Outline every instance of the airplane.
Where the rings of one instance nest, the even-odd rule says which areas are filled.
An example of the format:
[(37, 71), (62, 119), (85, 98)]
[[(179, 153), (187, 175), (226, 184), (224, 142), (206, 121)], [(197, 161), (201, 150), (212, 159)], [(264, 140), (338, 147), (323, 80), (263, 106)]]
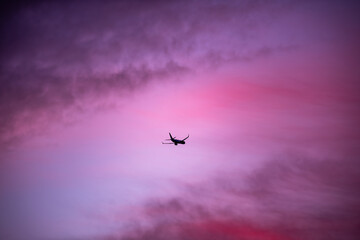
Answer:
[(170, 139), (166, 139), (166, 140), (170, 140), (173, 142), (169, 143), (166, 143), (162, 142), (162, 144), (175, 144), (173, 145), (181, 144), (185, 144), (185, 140), (189, 137), (189, 135), (185, 138), (181, 140), (179, 140), (174, 137), (172, 137), (171, 133), (169, 133)]

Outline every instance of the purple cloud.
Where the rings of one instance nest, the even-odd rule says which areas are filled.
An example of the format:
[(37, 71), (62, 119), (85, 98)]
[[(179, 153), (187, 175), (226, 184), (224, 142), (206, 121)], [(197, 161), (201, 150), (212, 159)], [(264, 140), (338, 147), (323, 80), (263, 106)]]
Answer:
[[(30, 3), (19, 1), (1, 9), (0, 26), (0, 177), (1, 209), (5, 209), (0, 220), (0, 238), (29, 239), (94, 239), (98, 236), (116, 239), (356, 239), (359, 213), (358, 175), (360, 102), (359, 91), (359, 4), (354, 2), (298, 1), (95, 1), (34, 1)], [(168, 148), (160, 143), (169, 130), (180, 137), (190, 134), (189, 143), (182, 147)], [(282, 154), (289, 151), (301, 154)]]
[[(0, 93), (1, 101), (0, 110), (1, 120), (0, 139), (2, 148), (24, 136), (46, 130), (35, 126), (48, 122), (58, 122), (54, 119), (63, 119), (63, 112), (73, 109), (83, 109), (90, 103), (83, 103), (84, 99), (94, 102), (111, 94), (136, 89), (155, 79), (171, 79), (191, 70), (198, 71), (205, 66), (218, 67), (230, 61), (243, 61), (286, 49), (294, 45), (283, 42), (265, 46), (261, 43), (249, 44), (258, 38), (257, 30), (260, 17), (270, 18), (266, 11), (269, 6), (280, 13), (292, 5), (279, 2), (270, 4), (265, 1), (231, 1), (224, 3), (207, 3), (188, 1), (180, 3), (161, 1), (150, 2), (114, 1), (89, 1), (76, 1), (72, 3), (37, 1), (30, 4), (25, 2), (18, 5), (13, 4), (6, 8), (6, 13), (2, 19), (1, 30), (3, 37), (0, 46), (2, 50), (0, 75), (1, 83)], [(247, 50), (238, 47), (242, 44), (247, 44)], [(213, 32), (219, 32), (214, 37)]]
[(245, 178), (236, 171), (217, 177), (212, 181), (198, 185), (188, 186), (182, 196), (168, 200), (150, 201), (144, 206), (142, 219), (136, 224), (136, 220), (122, 231), (127, 233), (105, 237), (104, 239), (122, 239), (126, 240), (149, 239), (272, 239), (357, 239), (360, 214), (360, 191), (356, 189), (360, 181), (359, 165), (357, 159), (344, 157), (343, 159), (317, 159), (292, 154), (268, 162)]

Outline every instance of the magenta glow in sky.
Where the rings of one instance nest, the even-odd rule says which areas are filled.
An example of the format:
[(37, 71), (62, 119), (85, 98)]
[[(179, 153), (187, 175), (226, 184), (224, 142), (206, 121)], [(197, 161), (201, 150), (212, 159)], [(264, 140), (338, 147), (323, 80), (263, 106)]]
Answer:
[[(19, 2), (1, 7), (0, 104), (0, 239), (38, 239), (203, 240), (208, 239), (287, 240), (358, 239), (360, 224), (360, 194), (357, 189), (360, 183), (359, 80), (360, 41), (359, 6), (355, 1), (46, 1)], [(161, 145), (169, 132), (179, 138), (191, 135), (184, 146)]]

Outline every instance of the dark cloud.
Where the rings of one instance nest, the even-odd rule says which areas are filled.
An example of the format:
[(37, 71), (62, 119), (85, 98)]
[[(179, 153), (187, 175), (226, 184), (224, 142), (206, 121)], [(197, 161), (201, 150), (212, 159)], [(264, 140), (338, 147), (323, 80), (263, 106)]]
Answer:
[(138, 224), (125, 228), (127, 233), (107, 237), (103, 239), (122, 239), (126, 240), (151, 239), (291, 239), (357, 239), (359, 234), (360, 214), (360, 192), (357, 188), (360, 182), (359, 162), (356, 156), (340, 159), (319, 159), (298, 155), (291, 154), (270, 161), (246, 177), (240, 176), (235, 172), (217, 177), (216, 180), (195, 186), (188, 187), (181, 197), (168, 200), (150, 201), (144, 207), (142, 219)]
[[(210, 69), (229, 63), (247, 62), (298, 49), (311, 51), (300, 44), (325, 45), (334, 52), (335, 57), (344, 57), (334, 63), (343, 63), (339, 69), (348, 71), (338, 71), (336, 91), (352, 84), (344, 95), (340, 94), (339, 104), (345, 105), (343, 112), (350, 126), (344, 126), (344, 133), (350, 133), (351, 142), (343, 142), (353, 150), (358, 146), (359, 135), (357, 128), (359, 117), (357, 92), (359, 88), (357, 64), (359, 59), (358, 49), (359, 31), (357, 8), (341, 3), (315, 2), (309, 1), (302, 5), (294, 1), (81, 1), (11, 1), (1, 8), (0, 31), (0, 149), (7, 148), (27, 136), (41, 132), (51, 123), (71, 121), (91, 106), (95, 108), (109, 96), (117, 97), (142, 88), (150, 84), (181, 77), (186, 73), (203, 68)], [(136, 219), (134, 227), (127, 227), (122, 233), (109, 236), (104, 239), (317, 239), (356, 239), (359, 234), (360, 205), (358, 152), (354, 151), (342, 158), (321, 160), (300, 155), (283, 157), (269, 162), (246, 178), (236, 172), (226, 173), (207, 183), (188, 187), (183, 196), (166, 200), (150, 200), (143, 208), (143, 218), (147, 225)], [(302, 16), (301, 24), (285, 25), (286, 20), (297, 22), (292, 18), (280, 21), (280, 26), (270, 25), (275, 20), (291, 13)], [(311, 88), (320, 81), (315, 75), (311, 80)], [(300, 26), (307, 30), (296, 32)], [(319, 59), (308, 59), (315, 64)], [(324, 104), (311, 98), (317, 105)], [(300, 5), (300, 12), (293, 9)], [(335, 100), (329, 104), (337, 105)]]
[(185, 240), (191, 240), (195, 239), (202, 240), (209, 240), (224, 239), (229, 240), (242, 239), (246, 240), (257, 239), (289, 239), (276, 232), (273, 232), (267, 229), (258, 228), (258, 226), (254, 226), (249, 223), (245, 223), (241, 221), (225, 221), (209, 220), (196, 223), (197, 222), (188, 223), (184, 222), (177, 224), (165, 223), (161, 223), (151, 230), (142, 232), (122, 238), (110, 237), (104, 239), (113, 239), (136, 240), (140, 239), (143, 240), (160, 240), (164, 239)]
[[(1, 20), (0, 65), (0, 147), (5, 148), (25, 136), (45, 129), (36, 127), (36, 122), (43, 126), (43, 122), (59, 121), (66, 112), (68, 117), (72, 109), (81, 109), (86, 107), (81, 103), (85, 100), (97, 101), (111, 92), (131, 91), (145, 85), (150, 81), (157, 79), (171, 79), (191, 70), (200, 68), (199, 62), (215, 62), (218, 67), (220, 62), (226, 62), (235, 57), (243, 59), (241, 49), (234, 51), (235, 47), (251, 38), (258, 21), (256, 14), (264, 14), (264, 8), (270, 4), (266, 1), (248, 1), (208, 2), (188, 1), (184, 2), (162, 1), (77, 1), (70, 2), (56, 1), (16, 1), (4, 3)], [(279, 46), (266, 46), (266, 53), (263, 46), (254, 47), (255, 54), (267, 54)], [(272, 3), (272, 8), (279, 11), (290, 4)], [(210, 52), (216, 52), (216, 59), (208, 58)], [(214, 36), (214, 32), (220, 33)]]
[[(57, 75), (50, 69), (37, 69), (33, 67), (24, 67), (19, 71), (14, 71), (10, 73), (4, 73), (2, 77), (0, 93), (1, 102), (0, 109), (2, 116), (0, 120), (0, 146), (5, 147), (25, 135), (37, 133), (36, 125), (46, 126), (49, 122), (66, 121), (72, 120), (66, 118), (68, 113), (72, 111), (80, 112), (86, 110), (86, 101), (89, 99), (101, 99), (101, 97), (110, 95), (119, 96), (123, 95), (124, 91), (129, 92), (147, 85), (149, 81), (176, 77), (189, 71), (188, 68), (181, 66), (174, 62), (168, 62), (162, 67), (151, 69), (145, 65), (139, 67), (129, 66), (115, 73), (109, 74), (95, 74), (87, 76), (72, 78), (68, 78)], [(98, 105), (95, 101), (94, 106)]]
[[(72, 108), (84, 108), (84, 98), (95, 102), (110, 92), (122, 92), (136, 89), (155, 79), (170, 79), (190, 70), (196, 71), (202, 68), (213, 69), (227, 64), (245, 62), (303, 48), (309, 39), (343, 46), (342, 52), (349, 69), (346, 82), (351, 82), (354, 77), (354, 63), (358, 62), (353, 53), (358, 48), (356, 42), (359, 38), (355, 8), (338, 4), (325, 4), (320, 1), (314, 4), (291, 1), (184, 1), (180, 2), (172, 1), (42, 1), (5, 1), (2, 5), (0, 27), (0, 96), (0, 148), (7, 146), (28, 134), (28, 130), (18, 128), (20, 122), (36, 128), (32, 121), (41, 122), (56, 111), (58, 116), (48, 120), (61, 119), (62, 112)], [(297, 16), (302, 14), (303, 26), (298, 30), (297, 23), (286, 25), (281, 18), (293, 14)], [(320, 19), (329, 19), (330, 23), (322, 24)], [(307, 16), (308, 8), (314, 9)], [(273, 24), (278, 19), (279, 26)], [(272, 32), (267, 30), (274, 28)]]
[(360, 180), (359, 176), (358, 159), (359, 155), (354, 155), (340, 159), (327, 159), (321, 160), (299, 156), (289, 156), (289, 159), (280, 159), (276, 161), (270, 161), (258, 172), (251, 176), (249, 184), (249, 189), (260, 207), (260, 211), (270, 216), (277, 216), (278, 220), (281, 225), (293, 229), (297, 237), (301, 239), (355, 239), (358, 234), (357, 226), (360, 224), (360, 207), (359, 203), (360, 197), (360, 193), (357, 189)]

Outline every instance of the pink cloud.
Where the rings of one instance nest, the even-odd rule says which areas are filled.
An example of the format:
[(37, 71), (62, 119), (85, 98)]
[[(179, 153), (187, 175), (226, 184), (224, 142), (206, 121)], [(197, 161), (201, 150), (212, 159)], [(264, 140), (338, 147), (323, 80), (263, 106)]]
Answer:
[[(2, 196), (0, 207), (5, 212), (0, 219), (0, 238), (31, 239), (92, 239), (105, 236), (116, 239), (225, 239), (324, 239), (335, 238), (353, 239), (358, 236), (358, 170), (359, 123), (358, 44), (359, 36), (357, 4), (353, 3), (282, 1), (145, 2), (121, 1), (76, 1), (71, 3), (38, 1), (30, 4), (12, 5), (0, 20), (0, 50), (0, 192)], [(191, 134), (185, 146), (170, 146), (160, 144), (169, 131), (179, 138)]]

